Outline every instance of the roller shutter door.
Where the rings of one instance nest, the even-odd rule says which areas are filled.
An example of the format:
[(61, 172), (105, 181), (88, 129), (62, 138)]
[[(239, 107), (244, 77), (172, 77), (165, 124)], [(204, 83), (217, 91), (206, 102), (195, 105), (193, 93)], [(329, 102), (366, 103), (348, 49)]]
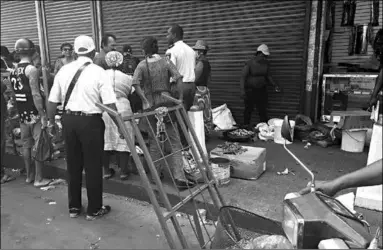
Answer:
[(1, 45), (6, 46), (10, 52), (14, 51), (14, 46), (16, 41), (21, 38), (27, 38), (34, 42), (37, 46), (39, 44), (37, 24), (35, 5), (35, 1), (1, 1)]
[(305, 64), (304, 60), (305, 46), (304, 37), (306, 9), (307, 1), (179, 1), (175, 2), (167, 1), (114, 1), (102, 2), (103, 31), (113, 33), (117, 36), (120, 47), (127, 42), (132, 45), (134, 54), (141, 55), (139, 45), (142, 38), (149, 35), (156, 36), (159, 40), (160, 52), (163, 56), (167, 47), (165, 38), (168, 27), (174, 23), (180, 24), (184, 29), (184, 41), (191, 46), (195, 44), (197, 39), (205, 39), (211, 47), (208, 56), (212, 66), (212, 82), (210, 86), (213, 107), (227, 103), (239, 123), (243, 122), (243, 102), (240, 98), (239, 82), (242, 68), (245, 62), (255, 51), (258, 45), (265, 43), (269, 46), (271, 53), (270, 60), (272, 76), (285, 90), (283, 94), (275, 94), (270, 87), (269, 102), (269, 110), (270, 116), (282, 116), (287, 113), (294, 116), (300, 109), (301, 89), (304, 83)]
[(73, 44), (76, 37), (80, 35), (85, 35), (92, 36), (91, 1), (45, 1), (45, 6), (47, 29), (50, 60), (52, 65), (61, 54), (60, 48), (61, 44), (67, 42)]

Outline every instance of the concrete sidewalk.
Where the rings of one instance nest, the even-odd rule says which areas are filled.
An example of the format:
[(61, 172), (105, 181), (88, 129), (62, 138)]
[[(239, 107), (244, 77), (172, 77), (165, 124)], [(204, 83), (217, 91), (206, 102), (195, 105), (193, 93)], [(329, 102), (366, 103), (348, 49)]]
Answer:
[[(63, 185), (59, 186), (52, 190), (44, 191), (25, 184), (23, 177), (18, 177), (17, 180), (1, 185), (1, 249), (62, 249), (66, 248), (73, 249), (168, 249), (168, 245), (151, 205), (124, 197), (106, 194), (104, 196), (104, 203), (112, 206), (112, 212), (104, 218), (90, 222), (81, 217), (74, 219), (69, 219), (67, 205), (67, 187)], [(198, 247), (197, 241), (193, 241), (192, 232), (185, 217), (180, 217), (179, 220), (184, 232), (190, 243), (191, 248)], [(83, 191), (83, 195), (86, 201), (86, 195)], [(50, 206), (49, 202), (56, 202)]]

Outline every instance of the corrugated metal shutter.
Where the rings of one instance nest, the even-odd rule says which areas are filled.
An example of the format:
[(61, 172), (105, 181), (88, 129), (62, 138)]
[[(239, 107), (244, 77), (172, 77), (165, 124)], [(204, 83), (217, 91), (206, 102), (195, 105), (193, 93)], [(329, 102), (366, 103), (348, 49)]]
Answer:
[(35, 1), (1, 1), (1, 45), (6, 46), (10, 52), (14, 51), (14, 46), (16, 41), (21, 38), (27, 38), (34, 42), (37, 46), (39, 43), (38, 34), (35, 5)]
[(281, 116), (287, 113), (295, 115), (299, 109), (301, 88), (304, 83), (304, 70), (305, 66), (304, 57), (304, 27), (306, 11), (306, 1), (272, 1), (149, 1), (114, 1), (102, 2), (103, 31), (113, 33), (117, 36), (120, 47), (127, 42), (132, 45), (134, 53), (139, 55), (141, 51), (139, 45), (142, 38), (149, 35), (156, 36), (159, 40), (160, 51), (162, 56), (167, 48), (165, 36), (169, 25), (177, 23), (185, 29), (184, 41), (190, 45), (194, 45), (197, 39), (205, 39), (211, 47), (208, 56), (212, 66), (212, 82), (210, 86), (213, 107), (227, 102), (238, 123), (243, 123), (243, 102), (240, 98), (239, 83), (241, 71), (245, 61), (253, 54), (261, 43), (265, 43), (269, 46), (271, 53), (270, 59), (272, 75), (285, 90), (285, 94), (275, 94), (270, 87), (269, 104), (270, 116)]
[[(336, 1), (335, 20), (334, 34), (333, 41), (332, 58), (332, 62), (335, 66), (339, 63), (348, 63), (359, 64), (366, 63), (373, 54), (373, 50), (370, 44), (368, 46), (367, 55), (358, 55), (348, 56), (349, 37), (351, 27), (342, 27), (341, 24), (343, 9), (343, 1)], [(356, 10), (354, 23), (355, 25), (364, 24), (368, 24), (370, 21), (370, 1), (358, 0)], [(379, 20), (379, 26), (373, 27), (373, 31), (374, 37), (378, 30), (382, 27), (383, 23), (383, 8), (382, 3), (380, 3)], [(339, 70), (343, 70), (340, 67)]]
[(92, 36), (91, 1), (63, 1), (45, 1), (45, 6), (47, 29), (49, 49), (51, 63), (54, 63), (57, 57), (61, 55), (60, 47), (62, 43), (67, 42), (73, 44), (76, 37), (80, 35), (85, 35)]

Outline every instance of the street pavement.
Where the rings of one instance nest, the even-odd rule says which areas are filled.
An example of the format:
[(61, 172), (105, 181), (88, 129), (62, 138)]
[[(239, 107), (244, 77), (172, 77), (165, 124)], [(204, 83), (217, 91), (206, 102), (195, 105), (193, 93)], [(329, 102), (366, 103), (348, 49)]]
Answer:
[[(68, 215), (67, 200), (67, 185), (58, 185), (53, 189), (45, 191), (26, 184), (23, 177), (19, 176), (16, 180), (2, 185), (1, 190), (1, 249), (121, 249), (168, 249), (168, 245), (151, 205), (124, 197), (104, 194), (104, 203), (112, 206), (112, 212), (104, 218), (89, 222), (83, 216), (76, 219), (70, 219)], [(184, 215), (180, 215), (179, 220), (185, 234), (189, 238), (190, 246), (194, 248), (198, 246), (195, 240), (193, 242), (192, 232)], [(86, 193), (83, 189), (84, 205), (86, 205)]]

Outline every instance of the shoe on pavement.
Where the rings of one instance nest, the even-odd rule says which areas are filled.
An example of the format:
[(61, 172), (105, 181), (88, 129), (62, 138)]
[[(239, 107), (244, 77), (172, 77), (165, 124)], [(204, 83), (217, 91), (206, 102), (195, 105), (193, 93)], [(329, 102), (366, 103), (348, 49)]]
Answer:
[(70, 208), (69, 211), (69, 217), (71, 218), (75, 218), (79, 217), (81, 213), (81, 209), (75, 208)]
[(35, 181), (34, 183), (34, 187), (38, 187), (37, 188), (48, 186), (52, 181), (53, 180), (43, 179), (40, 181)]
[(102, 206), (100, 210), (97, 212), (92, 214), (88, 214), (86, 217), (86, 220), (90, 221), (94, 220), (98, 218), (100, 218), (106, 215), (111, 212), (111, 207), (107, 205), (106, 206)]

